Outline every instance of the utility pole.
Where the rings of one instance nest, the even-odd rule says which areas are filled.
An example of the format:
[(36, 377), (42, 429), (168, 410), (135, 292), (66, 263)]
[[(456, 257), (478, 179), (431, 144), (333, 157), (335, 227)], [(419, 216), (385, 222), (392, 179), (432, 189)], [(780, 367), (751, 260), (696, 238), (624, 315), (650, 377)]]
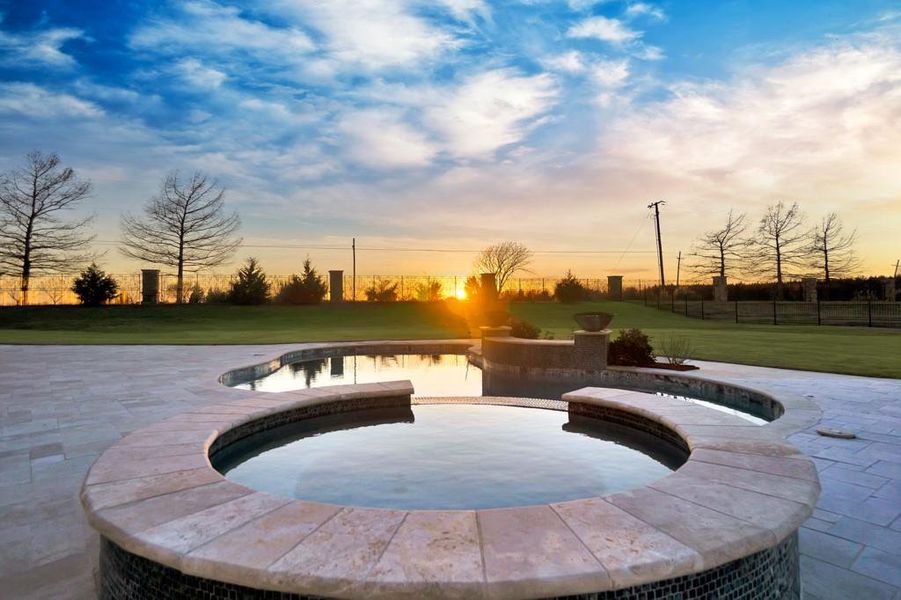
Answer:
[(680, 283), (680, 279), (681, 259), (681, 251), (679, 251), (677, 261), (677, 269), (676, 288), (678, 288)]
[(901, 266), (901, 259), (900, 259), (896, 261), (893, 277), (897, 278), (898, 276), (899, 266)]
[(656, 231), (657, 248), (660, 280), (661, 292), (665, 285), (664, 264), (660, 226), (659, 206), (666, 203), (664, 201), (657, 201), (648, 205), (648, 209), (653, 208), (655, 221)]
[(353, 296), (352, 296), (354, 303), (356, 300), (356, 259), (355, 236), (352, 240), (352, 292)]

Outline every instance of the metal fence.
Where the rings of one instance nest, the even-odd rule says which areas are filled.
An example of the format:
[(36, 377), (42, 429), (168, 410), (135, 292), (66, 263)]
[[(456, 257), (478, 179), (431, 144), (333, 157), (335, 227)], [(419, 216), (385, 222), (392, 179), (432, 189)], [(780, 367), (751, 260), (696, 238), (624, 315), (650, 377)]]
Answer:
[[(367, 301), (367, 290), (375, 290), (384, 285), (395, 287), (394, 299), (399, 301), (430, 300), (451, 297), (465, 298), (467, 276), (439, 275), (358, 275), (355, 281), (351, 275), (344, 275), (344, 298), (352, 300)], [(29, 294), (29, 305), (57, 305), (78, 304), (78, 299), (71, 289), (75, 274), (31, 277)], [(507, 299), (548, 300), (552, 298), (555, 284), (562, 276), (510, 278), (501, 294)], [(203, 273), (185, 277), (185, 298), (189, 296), (191, 289), (197, 285), (203, 292), (228, 290), (234, 276), (229, 274)], [(119, 293), (112, 304), (132, 304), (141, 302), (141, 273), (112, 274), (119, 286)], [(16, 277), (0, 276), (0, 306), (13, 306), (21, 304), (20, 280)], [(160, 301), (166, 303), (176, 302), (176, 275), (163, 273), (160, 284)], [(607, 281), (606, 277), (579, 279), (584, 287), (594, 293), (603, 294), (607, 292)], [(266, 275), (274, 294), (290, 279), (291, 275)], [(627, 289), (626, 293), (638, 297), (634, 290)], [(327, 272), (323, 278), (328, 285)]]
[(689, 299), (675, 295), (661, 296), (645, 293), (644, 304), (693, 318), (759, 324), (782, 325), (832, 325), (901, 328), (901, 302), (871, 300), (853, 301), (826, 301), (810, 302), (788, 301), (735, 301), (721, 302)]

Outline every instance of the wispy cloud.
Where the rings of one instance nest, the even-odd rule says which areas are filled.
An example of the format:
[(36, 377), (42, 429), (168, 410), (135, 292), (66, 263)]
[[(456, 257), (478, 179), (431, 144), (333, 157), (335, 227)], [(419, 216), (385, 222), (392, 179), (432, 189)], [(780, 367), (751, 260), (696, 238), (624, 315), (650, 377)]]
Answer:
[(624, 12), (625, 16), (629, 18), (634, 18), (644, 16), (661, 21), (666, 19), (666, 15), (661, 7), (645, 2), (636, 2), (628, 5)]
[(46, 118), (58, 119), (68, 117), (97, 117), (103, 114), (102, 109), (95, 104), (69, 94), (52, 91), (31, 83), (17, 82), (0, 83), (0, 113), (5, 113), (41, 119)]
[(244, 15), (239, 9), (219, 4), (210, 0), (195, 0), (176, 5), (175, 12), (153, 17), (135, 29), (129, 39), (130, 45), (135, 49), (163, 56), (199, 55), (243, 63), (248, 56), (267, 62), (276, 61), (284, 67), (303, 64), (306, 55), (316, 47), (305, 31), (292, 27), (276, 27)]
[(429, 165), (437, 153), (437, 148), (425, 135), (405, 122), (401, 113), (390, 109), (366, 109), (352, 112), (342, 117), (338, 124), (339, 130), (349, 138), (346, 146), (348, 154), (354, 161), (375, 167), (420, 167)]
[(205, 66), (200, 60), (193, 58), (187, 58), (179, 61), (175, 64), (175, 71), (186, 81), (192, 84), (195, 88), (206, 89), (215, 89), (220, 87), (227, 79), (227, 75), (219, 70)]
[(568, 30), (567, 35), (573, 38), (592, 38), (613, 44), (623, 44), (637, 40), (642, 36), (641, 32), (631, 29), (618, 19), (601, 16), (595, 16), (584, 20), (574, 25)]
[[(324, 60), (338, 70), (357, 69), (377, 70), (393, 67), (421, 67), (430, 60), (458, 46), (460, 42), (450, 31), (436, 26), (413, 12), (409, 2), (402, 0), (330, 0), (326, 2), (295, 3), (283, 0), (274, 4), (279, 13), (297, 21), (301, 21), (314, 30), (322, 37)], [(481, 3), (456, 1), (448, 1), (443, 3), (458, 16), (465, 16), (480, 7)]]
[(441, 134), (452, 156), (467, 158), (485, 158), (502, 147), (519, 141), (538, 123), (538, 119), (552, 107), (557, 96), (557, 87), (553, 79), (545, 74), (530, 76), (520, 75), (511, 69), (497, 69), (470, 76), (459, 85), (443, 93), (440, 101), (428, 107), (426, 111), (426, 122)]
[[(12, 33), (0, 30), (0, 64), (11, 66), (34, 66), (64, 68), (72, 67), (76, 64), (72, 56), (63, 52), (62, 47), (67, 41), (83, 38), (84, 34), (80, 29), (65, 27), (61, 28), (50, 28), (36, 31)], [(4, 21), (0, 12), (0, 24)]]

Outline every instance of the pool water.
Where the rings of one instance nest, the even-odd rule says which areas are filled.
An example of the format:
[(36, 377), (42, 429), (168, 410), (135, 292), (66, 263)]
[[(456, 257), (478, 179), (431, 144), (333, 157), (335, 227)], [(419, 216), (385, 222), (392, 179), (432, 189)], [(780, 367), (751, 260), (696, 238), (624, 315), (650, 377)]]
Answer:
[(410, 380), (417, 396), (482, 396), (482, 371), (470, 363), (465, 355), (453, 354), (419, 355), (413, 353), (412, 354), (343, 356), (310, 360), (286, 364), (268, 375), (234, 386), (243, 389), (268, 392), (279, 392), (341, 384), (350, 384)]
[(473, 404), (427, 404), (388, 410), (362, 411), (310, 419), (256, 434), (229, 446), (212, 457), (213, 465), (231, 481), (262, 491), (305, 500), (359, 506), (406, 509), (475, 509), (540, 504), (601, 495), (643, 486), (670, 473), (684, 461), (685, 456), (656, 437), (638, 431), (554, 410)]
[[(558, 399), (562, 394), (585, 386), (565, 383), (542, 383), (516, 378), (496, 376), (484, 377), (482, 371), (470, 363), (464, 354), (438, 354), (432, 355), (398, 354), (394, 355), (373, 355), (343, 356), (302, 361), (286, 364), (270, 374), (233, 386), (242, 389), (267, 392), (279, 392), (333, 385), (408, 380), (412, 381), (415, 397), (455, 397), (501, 396)], [(743, 418), (759, 425), (766, 424), (766, 420), (745, 412), (711, 402), (661, 393), (657, 395), (681, 399)]]

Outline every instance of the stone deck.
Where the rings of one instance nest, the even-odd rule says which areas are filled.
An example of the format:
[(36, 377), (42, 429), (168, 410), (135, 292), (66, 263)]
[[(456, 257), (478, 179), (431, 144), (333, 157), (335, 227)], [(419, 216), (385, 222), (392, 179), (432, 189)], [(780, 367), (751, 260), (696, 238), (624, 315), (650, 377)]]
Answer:
[[(97, 536), (88, 528), (77, 495), (87, 469), (100, 453), (129, 432), (184, 411), (235, 398), (242, 392), (221, 387), (215, 380), (225, 370), (263, 361), (303, 345), (257, 346), (92, 346), (0, 346), (0, 529), (0, 590), (15, 598), (94, 598), (93, 574), (99, 549)], [(812, 457), (819, 468), (823, 491), (814, 515), (801, 530), (802, 576), (808, 598), (899, 598), (901, 575), (901, 381), (831, 375), (701, 362), (703, 374), (766, 390), (809, 395), (824, 411), (823, 425), (855, 430), (860, 439), (847, 441), (817, 437), (812, 428), (792, 435), (789, 440)]]

